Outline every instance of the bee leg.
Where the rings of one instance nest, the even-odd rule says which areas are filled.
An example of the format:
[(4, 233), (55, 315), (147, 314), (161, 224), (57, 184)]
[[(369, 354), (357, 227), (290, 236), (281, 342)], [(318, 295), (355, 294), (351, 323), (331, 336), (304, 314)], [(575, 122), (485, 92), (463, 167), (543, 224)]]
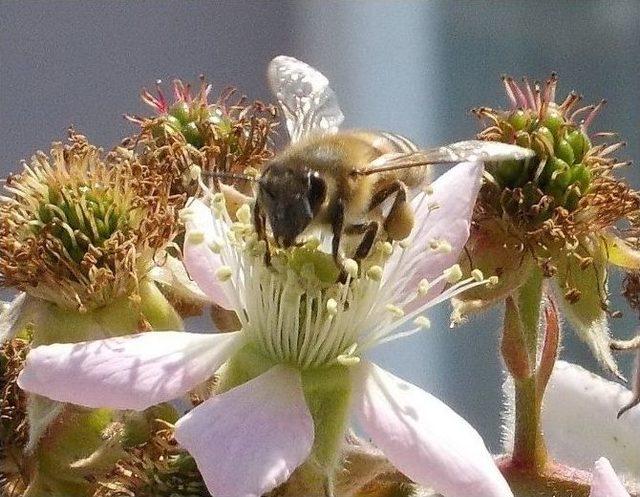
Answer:
[(338, 199), (333, 210), (332, 223), (332, 233), (333, 237), (332, 242), (332, 255), (335, 263), (340, 270), (339, 281), (345, 282), (347, 278), (346, 270), (344, 269), (343, 258), (340, 252), (340, 242), (344, 227), (345, 210), (343, 200)]
[(363, 259), (368, 256), (370, 252), (376, 237), (379, 227), (379, 223), (375, 221), (372, 221), (364, 225), (364, 234), (362, 239), (355, 252), (354, 258), (358, 263)]
[(258, 240), (263, 240), (265, 243), (265, 247), (264, 262), (266, 266), (271, 266), (271, 256), (269, 243), (266, 232), (266, 220), (264, 215), (257, 202), (254, 207), (253, 215), (254, 227), (258, 236)]
[(375, 194), (370, 204), (370, 209), (375, 208), (392, 195), (396, 194), (394, 202), (384, 222), (384, 229), (391, 240), (401, 240), (407, 237), (410, 233), (413, 226), (414, 214), (409, 203), (407, 201), (407, 192), (406, 187), (403, 182), (396, 180)]

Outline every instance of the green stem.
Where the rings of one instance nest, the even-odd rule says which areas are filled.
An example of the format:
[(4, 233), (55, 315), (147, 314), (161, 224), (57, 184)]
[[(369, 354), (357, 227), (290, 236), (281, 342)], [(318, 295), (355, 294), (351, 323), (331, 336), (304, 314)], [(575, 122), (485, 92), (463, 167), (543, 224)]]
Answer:
[(532, 374), (525, 378), (514, 378), (515, 390), (515, 433), (513, 453), (513, 462), (518, 466), (539, 471), (546, 465), (548, 457), (541, 428), (541, 412), (543, 392), (537, 381), (536, 368), (537, 349), (539, 338), (539, 325), (543, 277), (540, 271), (535, 269), (530, 274), (524, 285), (519, 289), (517, 299), (523, 334), (524, 344), (531, 368)]

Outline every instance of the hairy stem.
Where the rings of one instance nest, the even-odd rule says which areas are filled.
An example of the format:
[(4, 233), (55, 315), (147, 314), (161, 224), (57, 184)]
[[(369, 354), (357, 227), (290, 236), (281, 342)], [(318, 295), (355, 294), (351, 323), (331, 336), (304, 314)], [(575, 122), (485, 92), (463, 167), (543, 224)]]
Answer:
[(529, 363), (531, 374), (525, 377), (514, 378), (515, 388), (515, 433), (513, 453), (513, 461), (515, 465), (538, 472), (546, 465), (548, 457), (541, 428), (541, 411), (544, 388), (543, 383), (537, 381), (536, 368), (539, 337), (539, 327), (543, 277), (539, 270), (533, 270), (526, 282), (518, 291), (517, 302), (523, 336), (522, 343)]

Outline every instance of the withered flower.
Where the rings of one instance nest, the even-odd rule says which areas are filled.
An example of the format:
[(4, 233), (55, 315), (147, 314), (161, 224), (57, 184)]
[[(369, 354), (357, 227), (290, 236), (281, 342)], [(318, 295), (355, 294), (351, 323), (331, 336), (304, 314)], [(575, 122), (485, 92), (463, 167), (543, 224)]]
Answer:
[(38, 152), (20, 174), (10, 176), (4, 185), (8, 195), (0, 198), (0, 285), (26, 292), (29, 296), (47, 301), (69, 310), (85, 311), (101, 307), (121, 297), (136, 294), (141, 279), (152, 267), (154, 252), (163, 249), (171, 239), (175, 228), (173, 207), (162, 177), (134, 161), (123, 161), (112, 167), (101, 159), (101, 150), (89, 144), (84, 136), (72, 133), (68, 146), (54, 142), (50, 155)]
[(474, 265), (489, 274), (499, 274), (501, 284), (469, 295), (458, 309), (459, 313), (482, 307), (494, 301), (503, 299), (536, 273), (541, 278), (552, 278), (565, 314), (602, 363), (616, 373), (617, 367), (610, 352), (607, 316), (614, 314), (608, 308), (607, 271), (609, 263), (631, 269), (639, 266), (640, 256), (623, 238), (629, 235), (628, 230), (637, 221), (640, 211), (640, 194), (615, 175), (614, 171), (628, 164), (612, 156), (625, 144), (616, 140), (614, 133), (590, 133), (591, 124), (606, 102), (577, 108), (581, 97), (573, 91), (559, 105), (555, 100), (557, 78), (554, 74), (543, 84), (518, 83), (508, 76), (503, 81), (510, 105), (507, 109), (478, 108), (473, 111), (488, 126), (479, 133), (479, 138), (517, 144), (534, 150), (537, 156), (526, 163), (513, 161), (487, 165), (487, 170), (474, 215), (471, 239), (466, 249)]
[[(139, 147), (139, 153), (144, 163), (161, 171), (174, 179), (172, 192), (193, 194), (198, 184), (191, 172), (194, 165), (204, 172), (222, 172), (231, 174), (242, 174), (248, 169), (258, 169), (273, 155), (272, 144), (276, 114), (274, 107), (257, 101), (249, 103), (245, 97), (237, 97), (236, 89), (230, 88), (223, 90), (215, 102), (208, 102), (212, 86), (202, 77), (198, 93), (193, 93), (190, 85), (176, 79), (173, 84), (173, 101), (168, 101), (158, 83), (156, 97), (145, 89), (141, 94), (142, 100), (155, 110), (156, 115), (151, 117), (127, 116), (130, 121), (140, 125), (139, 135), (125, 141), (125, 147)], [(234, 183), (229, 175), (225, 182)]]

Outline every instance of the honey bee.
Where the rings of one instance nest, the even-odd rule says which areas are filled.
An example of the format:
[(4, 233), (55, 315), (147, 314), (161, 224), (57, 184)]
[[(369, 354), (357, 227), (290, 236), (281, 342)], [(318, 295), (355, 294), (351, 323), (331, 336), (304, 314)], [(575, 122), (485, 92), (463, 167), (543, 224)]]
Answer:
[(421, 149), (405, 137), (390, 132), (360, 131), (338, 131), (344, 117), (326, 77), (310, 66), (292, 57), (279, 56), (271, 61), (268, 70), (269, 83), (282, 110), (292, 144), (266, 164), (258, 180), (253, 222), (261, 239), (267, 240), (266, 232), (269, 225), (275, 245), (286, 248), (294, 245), (311, 230), (330, 228), (332, 235), (332, 255), (338, 267), (343, 267), (344, 254), (340, 243), (344, 234), (361, 236), (351, 257), (357, 261), (367, 257), (378, 235), (382, 233), (390, 240), (403, 240), (412, 231), (414, 215), (409, 202), (416, 190), (427, 182), (430, 164), (475, 161), (523, 160), (533, 156), (532, 151), (514, 145), (471, 140), (431, 149)]

